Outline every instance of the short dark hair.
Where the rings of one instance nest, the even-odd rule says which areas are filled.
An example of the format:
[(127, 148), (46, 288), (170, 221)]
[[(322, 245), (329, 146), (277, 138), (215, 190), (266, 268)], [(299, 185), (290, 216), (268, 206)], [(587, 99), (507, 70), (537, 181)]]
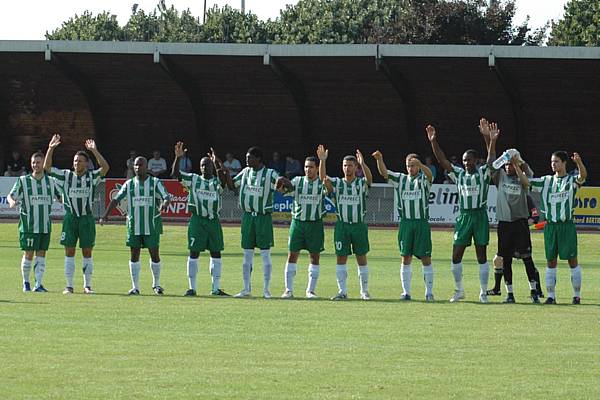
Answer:
[(556, 151), (552, 153), (552, 156), (555, 156), (559, 158), (564, 162), (567, 162), (569, 157), (568, 158), (568, 154), (566, 151), (560, 150), (561, 151)]
[(45, 154), (43, 152), (39, 151), (37, 151), (32, 154), (31, 158), (35, 158), (40, 157), (44, 159), (45, 158)]
[(477, 159), (478, 158), (478, 154), (476, 150), (472, 149), (469, 149), (465, 151), (464, 154), (471, 155), (475, 158)]
[(406, 156), (406, 161), (408, 161), (413, 158), (418, 160), (421, 161), (421, 160), (420, 156), (416, 153), (411, 153)]
[(317, 157), (311, 156), (309, 156), (305, 158), (305, 163), (306, 161), (313, 162), (316, 164), (318, 164), (318, 160)]
[(247, 153), (255, 157), (256, 158), (260, 159), (261, 162), (263, 162), (264, 158), (262, 149), (256, 146), (253, 146), (248, 149)]
[(357, 164), (358, 164), (358, 162), (355, 156), (351, 155), (346, 155), (343, 159), (343, 161), (352, 161)]
[(89, 155), (84, 151), (81, 150), (76, 152), (75, 156), (81, 156), (85, 157), (86, 161), (89, 161)]

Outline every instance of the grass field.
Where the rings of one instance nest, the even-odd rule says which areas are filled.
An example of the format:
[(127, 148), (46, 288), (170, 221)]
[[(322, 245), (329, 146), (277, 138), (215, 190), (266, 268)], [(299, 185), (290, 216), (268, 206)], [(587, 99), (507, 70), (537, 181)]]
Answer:
[[(370, 290), (373, 301), (359, 301), (356, 263), (349, 264), (349, 301), (210, 298), (182, 298), (186, 285), (186, 227), (168, 226), (161, 242), (163, 265), (162, 283), (167, 295), (159, 297), (152, 295), (147, 253), (142, 256), (141, 297), (124, 296), (130, 286), (123, 226), (100, 226), (95, 254), (94, 295), (63, 296), (63, 251), (58, 244), (58, 224), (48, 253), (45, 285), (51, 293), (22, 293), (17, 242), (16, 224), (0, 224), (0, 356), (0, 398), (129, 398), (374, 399), (423, 398), (490, 399), (595, 399), (600, 398), (600, 339), (600, 272), (598, 266), (600, 235), (579, 234), (580, 261), (585, 271), (581, 306), (569, 305), (572, 296), (568, 268), (562, 263), (558, 273), (557, 306), (530, 305), (523, 263), (514, 263), (517, 305), (502, 305), (496, 296), (490, 304), (479, 304), (477, 268), (472, 248), (465, 255), (466, 302), (448, 304), (453, 288), (449, 262), (452, 235), (448, 232), (433, 232), (436, 304), (424, 303), (420, 265), (413, 266), (413, 299), (410, 303), (396, 301), (401, 292), (395, 230), (370, 230)], [(225, 229), (223, 289), (233, 294), (241, 289), (241, 252), (239, 248), (239, 228), (229, 227)], [(317, 292), (324, 299), (336, 293), (335, 262), (331, 249), (332, 232), (329, 228)], [(275, 228), (273, 296), (281, 294), (288, 230)], [(296, 294), (303, 294), (306, 284), (307, 256), (302, 255), (296, 282)], [(202, 256), (198, 292), (208, 293), (210, 288), (206, 256)], [(544, 277), (542, 235), (534, 234), (534, 258)], [(262, 266), (257, 255), (253, 277), (255, 296), (262, 292)], [(81, 292), (81, 275), (76, 273), (76, 291)], [(78, 272), (82, 261), (77, 255)], [(495, 232), (491, 246), (495, 249)]]

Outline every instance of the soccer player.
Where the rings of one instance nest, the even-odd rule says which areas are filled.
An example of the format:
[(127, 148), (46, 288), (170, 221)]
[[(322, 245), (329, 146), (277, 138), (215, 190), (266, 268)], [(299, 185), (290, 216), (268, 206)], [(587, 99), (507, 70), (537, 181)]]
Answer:
[(489, 240), (489, 224), (487, 212), (487, 202), (489, 186), (491, 179), (491, 164), (495, 158), (495, 149), (496, 141), (500, 133), (496, 124), (492, 124), (490, 131), (490, 142), (487, 149), (488, 153), (487, 163), (479, 167), (476, 166), (477, 152), (471, 149), (464, 152), (462, 158), (464, 169), (454, 165), (447, 159), (438, 142), (436, 129), (429, 124), (426, 128), (426, 132), (434, 153), (441, 167), (448, 172), (448, 176), (457, 185), (459, 198), (459, 215), (455, 223), (451, 270), (455, 281), (455, 292), (449, 302), (456, 302), (465, 298), (462, 275), (463, 266), (462, 260), (466, 247), (470, 246), (473, 239), (479, 265), (480, 293), (479, 299), (481, 303), (487, 303), (487, 287), (489, 275), (489, 268), (486, 251)]
[(544, 228), (545, 255), (547, 260), (547, 266), (545, 279), (548, 293), (545, 304), (556, 304), (556, 296), (555, 292), (557, 259), (567, 260), (570, 267), (573, 292), (572, 304), (580, 304), (582, 276), (581, 267), (578, 262), (577, 255), (577, 233), (573, 218), (577, 190), (582, 186), (587, 177), (587, 171), (578, 152), (573, 154), (572, 159), (577, 166), (579, 172), (577, 176), (569, 175), (566, 170), (568, 158), (568, 154), (564, 151), (555, 151), (551, 157), (551, 167), (554, 174), (530, 179), (529, 184), (532, 191), (541, 192), (541, 210), (547, 222)]
[(265, 166), (263, 151), (257, 147), (250, 147), (246, 155), (246, 167), (233, 178), (234, 185), (239, 189), (239, 204), (243, 211), (241, 227), (241, 246), (243, 250), (243, 289), (234, 297), (251, 297), (251, 274), (253, 266), (254, 248), (259, 247), (264, 269), (263, 297), (267, 299), (272, 297), (270, 291), (270, 285), (272, 266), (270, 248), (274, 245), (272, 219), (273, 197), (279, 175), (276, 171)]
[(143, 157), (137, 157), (134, 162), (134, 170), (135, 176), (125, 182), (117, 194), (110, 202), (104, 214), (100, 220), (100, 225), (109, 219), (109, 214), (122, 199), (127, 198), (127, 239), (126, 244), (130, 249), (131, 256), (129, 265), (132, 284), (132, 288), (127, 294), (132, 295), (139, 295), (140, 253), (142, 248), (148, 248), (151, 259), (150, 265), (153, 277), (152, 287), (155, 294), (162, 295), (164, 291), (160, 284), (161, 263), (159, 253), (160, 236), (163, 230), (160, 211), (166, 211), (170, 202), (171, 196), (158, 178), (152, 176), (147, 173), (147, 160)]
[(320, 254), (324, 249), (324, 230), (322, 218), (325, 213), (324, 203), (325, 191), (323, 183), (318, 174), (318, 161), (316, 157), (310, 156), (305, 159), (304, 166), (304, 176), (294, 177), (291, 181), (284, 177), (278, 178), (277, 186), (287, 193), (293, 193), (294, 199), (288, 245), (289, 252), (285, 268), (285, 290), (281, 298), (293, 298), (293, 283), (297, 268), (297, 263), (300, 251), (304, 249), (309, 252), (310, 262), (308, 269), (308, 285), (306, 291), (306, 297), (312, 299), (317, 297), (315, 291), (320, 269)]
[(86, 140), (85, 146), (97, 159), (100, 168), (92, 171), (88, 170), (89, 155), (84, 151), (77, 151), (73, 159), (73, 170), (52, 168), (52, 160), (54, 151), (61, 142), (61, 135), (54, 135), (49, 144), (44, 163), (45, 171), (55, 178), (61, 193), (65, 210), (65, 216), (63, 220), (60, 244), (65, 247), (65, 268), (66, 286), (62, 294), (72, 294), (74, 286), (75, 259), (76, 247), (78, 241), (82, 252), (83, 260), (82, 264), (84, 293), (89, 294), (93, 293), (91, 282), (92, 282), (93, 265), (92, 252), (95, 242), (96, 233), (95, 220), (92, 210), (92, 204), (97, 193), (96, 189), (98, 184), (102, 182), (109, 169), (108, 163), (98, 151), (94, 140), (90, 139)]
[[(337, 219), (334, 232), (334, 242), (337, 260), (336, 274), (339, 291), (331, 300), (347, 300), (347, 259), (349, 255), (355, 253), (357, 262), (360, 287), (360, 296), (362, 300), (370, 300), (370, 295), (368, 289), (368, 272), (367, 254), (369, 250), (368, 228), (363, 218), (366, 212), (366, 197), (372, 181), (372, 174), (365, 162), (361, 150), (356, 150), (356, 156), (348, 155), (343, 158), (342, 169), (344, 174), (344, 178), (331, 178), (326, 175), (326, 163), (328, 152), (323, 145), (318, 145), (317, 154), (320, 161), (319, 168), (319, 176), (324, 183), (328, 193), (335, 197)], [(364, 177), (356, 177), (356, 170), (360, 166), (364, 173)]]
[(425, 287), (425, 301), (434, 302), (433, 287), (433, 267), (431, 261), (432, 246), (431, 235), (431, 229), (429, 223), (429, 195), (433, 176), (431, 170), (426, 166), (422, 164), (417, 154), (411, 153), (406, 156), (406, 164), (407, 174), (394, 172), (387, 169), (382, 153), (378, 150), (371, 155), (376, 159), (378, 171), (384, 179), (396, 189), (397, 207), (401, 222), (399, 226), (398, 237), (398, 243), (402, 260), (401, 271), (401, 279), (403, 292), (400, 299), (407, 301), (411, 300), (411, 288), (412, 269), (411, 264), (413, 255), (421, 260)]
[(19, 225), (19, 239), (21, 248), (24, 252), (21, 263), (21, 267), (23, 282), (23, 291), (28, 292), (32, 291), (29, 279), (34, 253), (36, 257), (33, 267), (35, 279), (34, 292), (48, 292), (43, 285), (43, 277), (46, 266), (45, 256), (49, 246), (51, 231), (51, 222), (50, 215), (53, 199), (58, 196), (58, 190), (55, 179), (46, 174), (43, 167), (44, 159), (44, 153), (36, 152), (31, 157), (31, 165), (32, 173), (25, 176), (20, 176), (7, 196), (7, 200), (11, 209), (19, 204), (20, 210)]
[[(211, 294), (215, 296), (229, 296), (220, 287), (220, 282), (222, 266), (221, 252), (224, 248), (223, 233), (219, 218), (221, 209), (223, 189), (228, 182), (233, 190), (231, 179), (224, 169), (221, 161), (212, 149), (208, 157), (203, 157), (200, 161), (200, 175), (193, 173), (187, 173), (179, 169), (179, 161), (186, 153), (183, 142), (178, 142), (175, 146), (175, 159), (173, 163), (171, 176), (180, 180), (181, 184), (188, 190), (188, 207), (192, 213), (188, 226), (188, 242), (189, 256), (187, 262), (187, 271), (189, 288), (183, 296), (197, 296), (196, 285), (199, 267), (198, 263), (199, 253), (209, 249), (210, 255), (209, 266), (212, 282)], [(217, 176), (213, 175), (216, 169)]]

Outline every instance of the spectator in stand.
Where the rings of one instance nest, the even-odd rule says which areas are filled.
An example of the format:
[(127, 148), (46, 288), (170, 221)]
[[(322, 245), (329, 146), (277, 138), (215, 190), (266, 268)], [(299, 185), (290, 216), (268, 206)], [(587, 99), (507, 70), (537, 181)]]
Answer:
[(192, 160), (191, 159), (188, 154), (188, 150), (184, 148), (184, 153), (182, 157), (179, 158), (179, 163), (178, 167), (180, 172), (191, 173), (193, 168)]
[(126, 162), (126, 166), (127, 168), (125, 174), (125, 178), (129, 179), (133, 178), (135, 175), (133, 167), (134, 165), (134, 161), (137, 156), (137, 152), (135, 150), (131, 150), (129, 154), (129, 157)]
[(21, 176), (26, 174), (26, 165), (24, 160), (19, 152), (13, 149), (11, 158), (7, 161), (6, 166), (6, 170), (3, 176), (12, 177), (16, 177)]
[(302, 167), (299, 161), (293, 157), (293, 153), (289, 153), (286, 155), (285, 168), (285, 175), (290, 179), (303, 174)]
[(161, 157), (159, 150), (153, 150), (153, 157), (148, 162), (148, 174), (158, 178), (163, 179), (168, 178), (167, 169), (167, 164), (165, 159)]
[(269, 162), (268, 167), (276, 171), (281, 175), (285, 175), (286, 169), (286, 163), (281, 157), (279, 152), (274, 152), (272, 155), (272, 160)]
[(430, 170), (432, 174), (432, 179), (431, 183), (436, 182), (437, 172), (437, 167), (433, 164), (433, 160), (431, 156), (427, 156), (426, 158), (425, 156), (425, 164)]
[(243, 169), (239, 160), (233, 157), (232, 153), (226, 153), (225, 157), (226, 159), (223, 163), (223, 165), (232, 177), (234, 177)]

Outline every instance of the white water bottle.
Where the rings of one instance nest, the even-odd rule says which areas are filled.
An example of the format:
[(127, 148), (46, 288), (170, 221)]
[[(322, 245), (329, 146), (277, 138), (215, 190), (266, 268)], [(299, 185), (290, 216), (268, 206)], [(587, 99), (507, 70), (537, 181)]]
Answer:
[(505, 165), (506, 163), (510, 162), (511, 158), (516, 154), (519, 152), (515, 149), (509, 149), (505, 151), (504, 151), (500, 157), (495, 160), (492, 164), (495, 169), (498, 169)]

